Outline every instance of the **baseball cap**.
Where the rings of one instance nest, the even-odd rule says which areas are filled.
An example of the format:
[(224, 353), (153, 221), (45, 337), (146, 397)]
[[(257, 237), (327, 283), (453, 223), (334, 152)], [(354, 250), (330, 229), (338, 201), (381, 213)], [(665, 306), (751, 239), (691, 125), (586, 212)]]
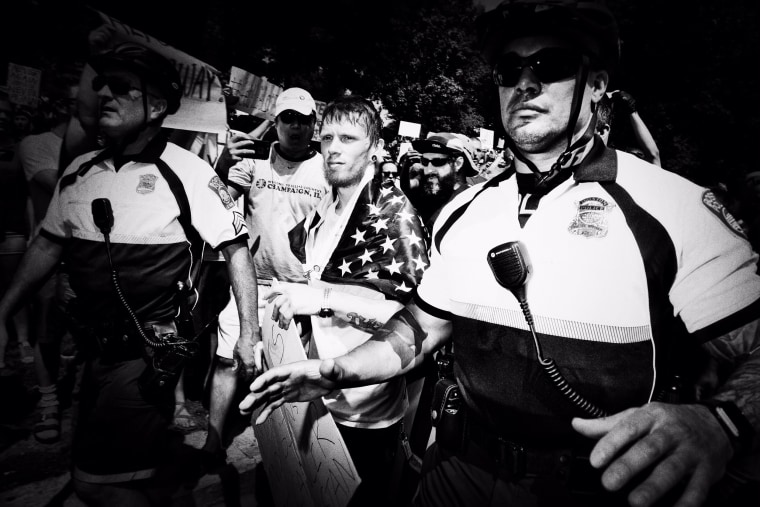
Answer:
[(413, 148), (420, 153), (440, 153), (452, 156), (462, 155), (465, 162), (463, 168), (465, 176), (473, 176), (478, 174), (468, 145), (463, 139), (463, 135), (451, 133), (438, 133), (433, 134), (422, 140), (416, 140), (412, 142)]
[(284, 111), (289, 110), (293, 110), (303, 115), (307, 116), (316, 112), (316, 104), (309, 92), (301, 88), (294, 87), (287, 89), (280, 93), (276, 100), (275, 109), (275, 117)]

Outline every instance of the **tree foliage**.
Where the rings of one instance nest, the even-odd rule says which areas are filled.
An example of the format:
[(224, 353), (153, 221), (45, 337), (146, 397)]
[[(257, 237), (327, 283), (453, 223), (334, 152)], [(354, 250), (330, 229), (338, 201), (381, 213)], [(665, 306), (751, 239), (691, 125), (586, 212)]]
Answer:
[[(92, 6), (201, 59), (226, 73), (232, 64), (285, 86), (303, 86), (318, 99), (326, 101), (349, 90), (381, 101), (395, 119), (422, 123), (424, 131), (456, 131), (471, 135), (481, 126), (502, 132), (496, 90), (474, 47), (473, 21), (478, 11), (471, 0), (388, 0), (370, 3), (362, 0), (239, 2), (213, 2), (197, 5), (178, 0), (114, 2), (107, 0), (88, 0)], [(642, 117), (658, 141), (664, 166), (702, 184), (734, 183), (749, 171), (758, 170), (755, 144), (760, 137), (760, 33), (760, 3), (755, 0), (636, 0), (607, 0), (619, 21), (622, 39), (622, 66), (610, 85), (635, 95)], [(59, 62), (86, 51), (81, 0), (18, 0), (5, 20), (3, 47), (11, 53), (8, 61), (53, 70)], [(627, 135), (624, 123), (618, 123), (617, 137), (622, 140)]]

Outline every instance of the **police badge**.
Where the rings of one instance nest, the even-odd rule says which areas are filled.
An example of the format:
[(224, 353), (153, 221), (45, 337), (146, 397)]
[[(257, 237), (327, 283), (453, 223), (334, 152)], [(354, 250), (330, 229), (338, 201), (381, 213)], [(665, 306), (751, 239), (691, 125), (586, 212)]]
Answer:
[(156, 182), (158, 178), (155, 174), (143, 174), (139, 176), (139, 182), (135, 192), (142, 194), (152, 193), (155, 189)]
[(577, 212), (575, 217), (568, 228), (569, 232), (573, 234), (589, 238), (601, 238), (606, 236), (608, 232), (607, 214), (617, 205), (609, 203), (603, 199), (598, 197), (589, 197), (576, 202)]

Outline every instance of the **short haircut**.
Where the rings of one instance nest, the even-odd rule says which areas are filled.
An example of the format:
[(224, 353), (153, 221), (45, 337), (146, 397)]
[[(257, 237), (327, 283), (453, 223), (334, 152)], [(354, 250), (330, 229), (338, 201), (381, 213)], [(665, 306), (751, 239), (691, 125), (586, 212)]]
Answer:
[(371, 145), (377, 145), (380, 141), (381, 137), (382, 121), (379, 113), (375, 108), (372, 102), (363, 97), (356, 95), (345, 95), (334, 100), (327, 105), (322, 116), (322, 126), (326, 123), (333, 122), (349, 121), (355, 125), (359, 125), (363, 127), (369, 138)]
[(598, 132), (606, 126), (611, 128), (612, 114), (612, 99), (606, 94), (604, 94), (601, 99), (596, 105), (596, 126), (595, 130)]

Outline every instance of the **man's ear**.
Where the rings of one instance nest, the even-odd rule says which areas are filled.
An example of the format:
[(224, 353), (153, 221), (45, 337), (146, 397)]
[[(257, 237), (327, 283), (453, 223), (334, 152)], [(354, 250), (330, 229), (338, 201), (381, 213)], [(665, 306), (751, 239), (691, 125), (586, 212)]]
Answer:
[(155, 97), (150, 97), (149, 104), (149, 111), (150, 121), (160, 118), (165, 115), (165, 113), (168, 107), (168, 101), (165, 99)]
[(453, 166), (456, 174), (459, 174), (462, 169), (464, 165), (464, 156), (460, 156), (455, 157)]
[(597, 103), (602, 99), (607, 89), (609, 82), (609, 75), (607, 71), (603, 70), (598, 70), (594, 71), (591, 71), (589, 75), (589, 85), (591, 89), (591, 98), (592, 102)]

